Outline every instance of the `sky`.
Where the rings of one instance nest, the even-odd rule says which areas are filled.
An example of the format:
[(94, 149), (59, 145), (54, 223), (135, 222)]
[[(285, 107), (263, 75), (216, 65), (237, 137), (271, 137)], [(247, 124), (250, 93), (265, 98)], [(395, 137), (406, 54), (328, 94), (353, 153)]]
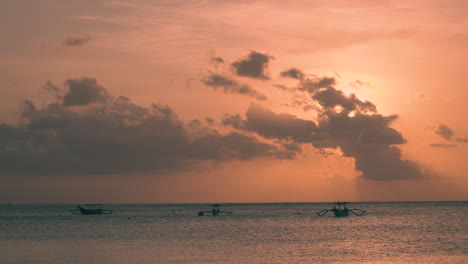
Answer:
[(468, 127), (466, 106), (468, 83), (468, 2), (463, 0), (357, 1), (299, 1), (217, 1), (213, 0), (161, 1), (116, 1), (0, 0), (0, 203), (147, 203), (282, 202), (468, 200)]

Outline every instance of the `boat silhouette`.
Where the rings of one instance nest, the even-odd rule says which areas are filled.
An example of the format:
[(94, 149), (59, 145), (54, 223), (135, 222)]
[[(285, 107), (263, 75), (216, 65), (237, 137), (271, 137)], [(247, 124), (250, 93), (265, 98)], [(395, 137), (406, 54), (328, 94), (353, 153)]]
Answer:
[(356, 216), (361, 216), (366, 212), (365, 210), (357, 209), (349, 209), (345, 206), (350, 203), (348, 202), (341, 202), (337, 201), (339, 202), (334, 203), (334, 207), (331, 209), (326, 209), (316, 213), (319, 216), (323, 216), (327, 214), (329, 212), (333, 212), (335, 217), (348, 217), (350, 212)]
[(70, 212), (76, 215), (93, 215), (110, 214), (114, 211), (110, 210), (106, 210), (99, 207), (97, 207), (101, 205), (99, 204), (86, 204), (82, 206), (80, 205), (76, 207), (79, 209), (71, 210), (70, 211)]
[(222, 211), (218, 208), (223, 205), (219, 204), (213, 204), (210, 209), (211, 210), (204, 211), (200, 211), (198, 212), (198, 216), (204, 216), (206, 214), (212, 214), (214, 216), (218, 216), (220, 214), (227, 214), (231, 215), (233, 213), (229, 211)]

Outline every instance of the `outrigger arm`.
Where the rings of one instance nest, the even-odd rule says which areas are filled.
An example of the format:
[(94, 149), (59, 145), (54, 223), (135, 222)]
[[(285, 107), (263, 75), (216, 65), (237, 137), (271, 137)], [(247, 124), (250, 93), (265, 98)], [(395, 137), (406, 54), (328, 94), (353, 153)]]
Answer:
[(316, 212), (317, 215), (321, 217), (322, 216), (329, 212), (330, 211), (332, 210), (326, 210), (326, 209), (319, 212)]
[[(366, 210), (354, 209), (350, 209), (351, 212), (356, 216), (361, 216), (366, 213)], [(354, 211), (359, 211), (359, 213), (355, 213)]]

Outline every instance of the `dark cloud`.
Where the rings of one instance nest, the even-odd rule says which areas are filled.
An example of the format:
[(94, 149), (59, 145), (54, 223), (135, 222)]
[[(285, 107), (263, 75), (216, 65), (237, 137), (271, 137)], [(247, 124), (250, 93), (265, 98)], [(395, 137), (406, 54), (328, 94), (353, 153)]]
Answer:
[[(0, 125), (0, 173), (29, 174), (104, 174), (127, 173), (160, 173), (191, 168), (205, 161), (216, 162), (235, 160), (245, 160), (261, 157), (291, 157), (290, 151), (274, 144), (262, 142), (255, 137), (236, 132), (221, 133), (214, 129), (203, 126), (199, 120), (193, 120), (187, 124), (179, 120), (175, 112), (168, 106), (153, 104), (149, 109), (134, 104), (126, 97), (108, 97), (106, 90), (91, 78), (66, 80), (67, 94), (61, 101), (38, 107), (31, 101), (26, 101), (23, 113), (23, 121), (20, 126)], [(94, 96), (82, 96), (81, 90), (96, 94), (107, 96), (105, 101), (79, 108), (69, 106), (89, 104), (96, 101)], [(78, 94), (73, 88), (80, 90)]]
[(80, 79), (70, 79), (65, 81), (65, 85), (68, 89), (63, 98), (63, 104), (66, 106), (81, 106), (88, 105), (94, 103), (103, 103), (110, 98), (105, 88), (97, 84), (96, 80), (92, 78), (82, 78)]
[(317, 91), (313, 93), (312, 98), (325, 108), (333, 108), (337, 106), (341, 106), (348, 111), (358, 110), (364, 112), (377, 112), (376, 108), (374, 104), (368, 101), (363, 102), (357, 98), (354, 94), (347, 96), (340, 90), (338, 90), (332, 87), (326, 87), (328, 88)]
[(88, 43), (92, 40), (92, 37), (90, 36), (68, 36), (62, 41), (62, 45), (66, 47), (75, 47), (82, 46)]
[(437, 148), (454, 148), (458, 146), (455, 144), (438, 143), (431, 143), (433, 144), (429, 144), (429, 146)]
[(453, 130), (446, 125), (442, 124), (441, 123), (435, 131), (435, 133), (439, 135), (445, 139), (450, 141), (452, 138), (452, 137), (454, 134)]
[[(333, 78), (318, 78), (317, 84), (310, 89), (306, 89), (314, 100), (322, 106), (322, 113), (318, 125), (319, 134), (325, 139), (312, 143), (316, 148), (340, 148), (344, 156), (355, 158), (355, 168), (362, 173), (362, 177), (367, 179), (382, 180), (415, 179), (425, 178), (422, 168), (416, 163), (402, 158), (401, 150), (394, 145), (407, 143), (398, 131), (391, 127), (392, 123), (399, 117), (395, 115), (385, 116), (377, 113), (376, 105), (368, 101), (362, 101), (353, 94), (348, 96), (332, 86), (336, 83)], [(338, 106), (342, 108), (337, 110)]]
[(50, 81), (48, 81), (44, 84), (43, 88), (47, 91), (55, 93), (59, 93), (63, 90), (58, 86), (57, 86)]
[(228, 115), (226, 114), (221, 121), (223, 125), (228, 126), (230, 126), (236, 129), (243, 130), (247, 130), (246, 126), (245, 125), (245, 121), (239, 114), (233, 115)]
[(425, 177), (423, 169), (420, 165), (412, 161), (403, 159), (401, 151), (396, 145), (407, 143), (400, 133), (391, 126), (399, 116), (394, 115), (386, 116), (379, 114), (374, 104), (358, 99), (354, 94), (346, 95), (341, 91), (331, 86), (335, 82), (330, 79), (321, 78), (314, 89), (304, 89), (309, 92), (312, 100), (320, 105), (318, 122), (314, 122), (310, 120), (301, 119), (289, 114), (277, 114), (253, 104), (247, 111), (245, 120), (238, 115), (224, 117), (223, 123), (244, 131), (254, 132), (266, 138), (290, 142), (297, 144), (311, 144), (320, 152), (325, 152), (329, 148), (339, 148), (344, 156), (353, 158), (355, 162), (355, 169), (361, 173), (362, 178), (376, 180), (397, 180), (420, 179)]
[(312, 142), (317, 139), (316, 128), (316, 124), (312, 121), (300, 119), (290, 114), (278, 114), (257, 105), (251, 105), (246, 112), (246, 120), (243, 120), (239, 115), (231, 116), (225, 116), (223, 119), (223, 125), (229, 125), (237, 129), (241, 129), (255, 132), (266, 138), (286, 140), (292, 139), (296, 142), (306, 143), (304, 142)]
[(269, 62), (273, 57), (266, 54), (263, 54), (252, 50), (246, 59), (242, 59), (231, 64), (235, 70), (237, 75), (242, 76), (259, 79), (269, 79), (265, 72)]
[(243, 86), (236, 81), (215, 73), (214, 73), (201, 80), (205, 85), (213, 87), (214, 89), (218, 89), (219, 87), (223, 87), (224, 92), (227, 93), (246, 95), (254, 98), (261, 101), (268, 99), (265, 95), (261, 94), (249, 86), (244, 84)]
[(332, 77), (322, 77), (314, 76), (311, 78), (307, 78), (301, 82), (299, 89), (299, 90), (304, 91), (311, 93), (313, 93), (318, 90), (322, 88), (324, 88), (333, 87), (336, 83), (336, 79)]
[(304, 74), (301, 70), (295, 68), (291, 68), (291, 69), (281, 72), (280, 75), (282, 77), (287, 77), (300, 80), (303, 80), (305, 75)]
[(355, 116), (351, 117), (344, 112), (338, 113), (331, 111), (326, 111), (318, 126), (320, 132), (324, 140), (312, 143), (316, 148), (340, 148), (344, 156), (354, 158), (355, 162), (355, 168), (362, 173), (362, 177), (367, 179), (382, 180), (415, 179), (419, 179), (424, 177), (420, 167), (416, 163), (402, 158), (400, 149), (393, 145), (404, 144), (406, 141), (399, 132), (389, 126), (397, 119), (397, 116), (383, 116), (379, 114), (366, 114), (358, 112)]

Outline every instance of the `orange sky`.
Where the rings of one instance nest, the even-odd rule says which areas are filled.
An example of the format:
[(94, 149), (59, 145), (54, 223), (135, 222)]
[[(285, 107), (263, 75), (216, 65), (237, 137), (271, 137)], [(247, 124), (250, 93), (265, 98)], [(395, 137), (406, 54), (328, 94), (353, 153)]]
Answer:
[[(306, 202), (339, 200), (364, 201), (413, 200), (467, 200), (468, 189), (466, 157), (468, 152), (467, 100), (468, 22), (467, 1), (287, 1), (171, 1), (6, 1), (0, 11), (0, 57), (0, 137), (0, 179), (0, 203), (34, 202)], [(325, 90), (326, 86), (308, 92), (303, 89), (303, 83), (316, 81), (327, 76), (336, 80), (328, 89), (356, 95), (360, 102), (371, 101), (378, 111), (363, 117), (366, 123), (372, 114), (386, 118), (395, 114), (400, 116), (387, 125), (360, 132), (359, 137), (339, 138), (333, 133), (343, 133), (347, 128), (324, 131), (319, 119), (323, 101), (313, 99), (314, 95)], [(389, 174), (384, 180), (370, 174), (371, 168), (362, 170), (355, 158), (369, 155), (354, 148), (362, 135), (378, 138), (381, 133), (395, 134), (391, 128), (400, 133), (406, 142), (391, 141), (383, 146), (383, 151), (402, 150), (397, 165), (405, 161), (417, 164), (421, 179)], [(312, 126), (307, 121), (315, 123), (331, 142), (327, 147), (319, 147), (316, 139), (294, 138), (305, 131), (301, 125)], [(292, 142), (303, 149), (287, 159), (277, 157)], [(245, 127), (221, 124), (226, 115), (239, 115)], [(282, 72), (294, 68), (305, 74), (303, 80), (281, 76)], [(104, 165), (125, 161), (126, 153), (137, 158), (128, 165), (111, 169)], [(257, 59), (248, 58), (251, 53), (267, 59), (260, 70), (250, 67)], [(105, 118), (115, 118), (117, 112), (127, 120), (118, 127)], [(151, 115), (138, 114), (147, 110), (164, 119), (150, 124)], [(383, 163), (379, 175), (394, 170), (392, 163)], [(88, 115), (103, 105), (107, 106), (105, 115)], [(223, 77), (224, 83), (209, 84), (214, 75)], [(25, 111), (24, 100), (31, 100), (35, 108)], [(128, 97), (130, 104), (116, 101), (119, 96)], [(284, 120), (279, 127), (263, 123)], [(250, 121), (246, 113), (257, 114), (256, 121)], [(233, 132), (243, 135), (237, 138), (225, 136)], [(125, 110), (107, 110), (113, 107), (129, 107)], [(304, 110), (305, 104), (317, 107), (312, 110)], [(95, 158), (83, 162), (81, 155)], [(190, 120), (201, 120), (196, 128)], [(212, 125), (205, 122), (206, 116), (213, 120)], [(160, 105), (156, 110), (152, 109), (153, 102)], [(50, 109), (57, 104), (61, 111)], [(164, 143), (175, 142), (166, 149)], [(138, 126), (134, 122), (149, 122)]]

